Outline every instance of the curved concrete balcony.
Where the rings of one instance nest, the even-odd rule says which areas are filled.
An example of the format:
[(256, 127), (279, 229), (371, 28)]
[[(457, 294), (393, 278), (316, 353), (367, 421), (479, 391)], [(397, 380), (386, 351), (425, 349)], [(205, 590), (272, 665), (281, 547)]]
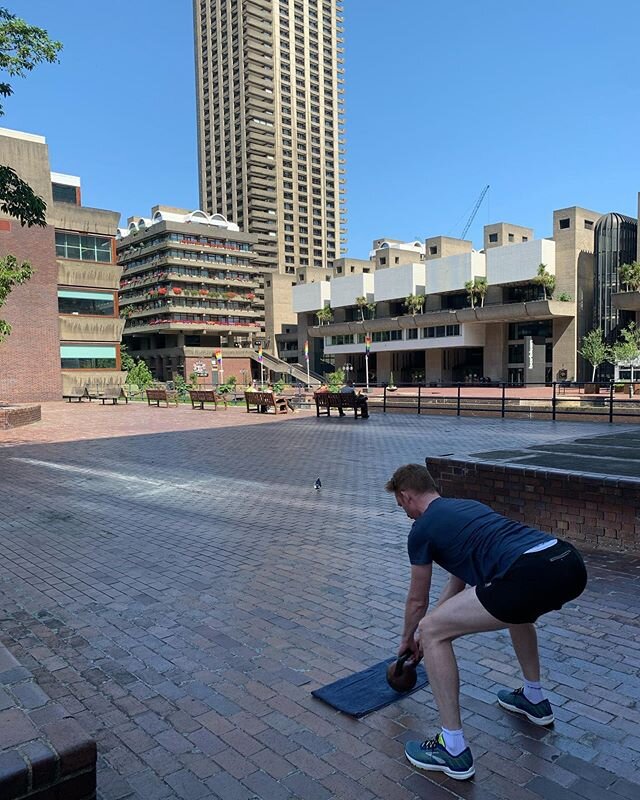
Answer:
[(100, 342), (120, 342), (126, 321), (119, 318), (87, 316), (61, 315), (59, 319), (59, 335), (61, 341)]
[(468, 323), (517, 322), (527, 320), (541, 320), (576, 316), (575, 302), (569, 302), (549, 300), (540, 300), (526, 303), (520, 303), (489, 305), (482, 307), (435, 311), (417, 315), (407, 315), (362, 321), (333, 323), (309, 328), (309, 335), (316, 337), (351, 334), (362, 334), (383, 331)]
[(117, 290), (119, 287), (122, 268), (119, 264), (63, 260), (57, 260), (58, 268), (58, 285), (63, 286), (98, 288), (112, 289)]

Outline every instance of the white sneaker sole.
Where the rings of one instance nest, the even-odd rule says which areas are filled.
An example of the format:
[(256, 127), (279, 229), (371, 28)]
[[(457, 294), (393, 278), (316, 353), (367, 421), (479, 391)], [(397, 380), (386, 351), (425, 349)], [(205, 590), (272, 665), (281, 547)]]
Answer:
[(526, 716), (529, 721), (534, 724), (540, 726), (546, 726), (552, 724), (554, 721), (554, 715), (552, 714), (545, 717), (534, 717), (524, 710), (515, 706), (506, 703), (499, 698), (497, 700), (499, 705), (510, 712)]
[(468, 770), (464, 772), (454, 771), (443, 765), (427, 765), (414, 759), (405, 752), (406, 759), (414, 766), (425, 771), (437, 771), (442, 772), (453, 779), (458, 780), (465, 780), (471, 778), (475, 773), (475, 769), (473, 766)]

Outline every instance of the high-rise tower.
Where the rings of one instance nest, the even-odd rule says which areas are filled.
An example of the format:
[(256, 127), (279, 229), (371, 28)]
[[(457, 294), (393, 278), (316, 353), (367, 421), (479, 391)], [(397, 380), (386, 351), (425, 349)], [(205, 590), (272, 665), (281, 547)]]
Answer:
[(292, 281), (277, 276), (295, 275), (297, 267), (326, 267), (344, 251), (344, 184), (342, 3), (338, 0), (194, 0), (199, 150), (200, 204), (204, 210), (223, 214), (246, 231), (258, 235), (259, 265), (274, 272), (272, 283), (265, 277), (267, 336), (279, 333), (282, 323), (296, 321), (286, 297), (269, 302), (269, 288), (281, 287), (288, 298)]

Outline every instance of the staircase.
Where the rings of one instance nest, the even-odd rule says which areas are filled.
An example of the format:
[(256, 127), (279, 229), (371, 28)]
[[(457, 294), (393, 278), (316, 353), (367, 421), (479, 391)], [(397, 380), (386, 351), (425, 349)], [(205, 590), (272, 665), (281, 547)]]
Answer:
[[(307, 383), (307, 372), (306, 368), (299, 364), (294, 364), (288, 363), (277, 357), (264, 351), (263, 356), (263, 364), (265, 368), (273, 372), (279, 373), (284, 376), (289, 375), (296, 380), (306, 385)], [(321, 376), (311, 371), (309, 373), (309, 383), (311, 387), (316, 387), (320, 385), (323, 380)], [(253, 360), (258, 362), (258, 353), (252, 350), (248, 353)]]

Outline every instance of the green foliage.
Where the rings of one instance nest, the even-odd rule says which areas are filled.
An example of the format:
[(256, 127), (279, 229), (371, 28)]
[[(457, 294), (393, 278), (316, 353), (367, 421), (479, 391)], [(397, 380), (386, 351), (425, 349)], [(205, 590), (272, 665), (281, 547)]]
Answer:
[[(61, 43), (50, 40), (45, 30), (31, 25), (0, 7), (0, 70), (13, 77), (23, 77), (37, 65), (44, 62), (54, 63), (58, 60), (57, 56), (62, 47)], [(42, 199), (36, 195), (28, 184), (19, 177), (10, 166), (0, 165), (0, 210), (19, 220), (22, 226), (46, 225), (45, 215), (46, 205)], [(14, 90), (8, 82), (0, 82), (0, 97), (10, 97)], [(0, 116), (4, 114), (4, 108), (0, 103)]]
[(543, 287), (545, 299), (551, 299), (556, 285), (556, 280), (555, 276), (547, 272), (547, 268), (546, 265), (541, 263), (538, 267), (537, 274), (533, 279), (533, 283), (540, 285)]
[(189, 387), (185, 379), (182, 375), (179, 374), (174, 376), (173, 381), (176, 390), (180, 398), (183, 399), (187, 397)]
[(640, 288), (640, 263), (636, 261), (624, 264), (619, 269), (619, 274), (620, 282), (624, 284), (627, 291), (638, 291)]
[(425, 295), (417, 295), (411, 294), (405, 298), (404, 304), (409, 314), (413, 315), (422, 313), (425, 301)]
[(153, 377), (146, 363), (142, 359), (138, 359), (133, 366), (128, 372), (126, 380), (126, 383), (137, 385), (143, 390), (152, 384), (154, 381)]
[(135, 367), (135, 361), (133, 357), (129, 354), (127, 346), (122, 343), (120, 347), (121, 361), (121, 366), (122, 370), (128, 372)]
[(464, 287), (467, 292), (471, 307), (475, 309), (476, 303), (479, 303), (480, 307), (483, 307), (486, 294), (488, 289), (487, 280), (483, 277), (476, 277), (472, 280), (466, 282)]
[(633, 322), (620, 332), (620, 338), (611, 348), (611, 359), (614, 364), (619, 365), (628, 365), (637, 360), (640, 356), (640, 328), (639, 330)]
[[(0, 307), (5, 304), (6, 299), (14, 287), (24, 283), (29, 280), (33, 273), (33, 268), (29, 262), (23, 262), (19, 264), (14, 255), (8, 255), (0, 259)], [(11, 333), (11, 325), (4, 320), (0, 320), (0, 343)]]
[(327, 324), (333, 321), (333, 314), (331, 308), (327, 306), (316, 311), (316, 316), (320, 325)]
[(327, 377), (329, 389), (330, 392), (338, 392), (342, 385), (344, 385), (345, 379), (345, 373), (343, 369), (338, 369), (331, 373)]
[(284, 380), (280, 379), (274, 383), (273, 386), (274, 393), (281, 393), (284, 389), (285, 385)]
[(229, 376), (223, 385), (218, 386), (218, 393), (222, 394), (226, 394), (234, 391), (237, 383), (237, 378), (234, 376)]
[(189, 376), (189, 384), (190, 388), (195, 389), (199, 386), (198, 382), (199, 376), (197, 372), (192, 372)]
[(572, 296), (566, 292), (562, 292), (557, 298), (558, 301), (567, 302), (569, 302), (573, 300)]
[(360, 296), (356, 298), (356, 304), (359, 309), (362, 321), (364, 321), (364, 310), (367, 306), (367, 300), (366, 296)]
[(373, 320), (376, 316), (376, 311), (377, 307), (376, 302), (372, 302), (367, 304), (367, 309), (369, 313), (369, 319)]
[(599, 328), (587, 332), (581, 341), (581, 346), (577, 351), (585, 360), (591, 364), (593, 369), (592, 376), (592, 381), (595, 380), (595, 376), (597, 368), (600, 364), (610, 361), (611, 357), (611, 349), (605, 342), (603, 330)]

